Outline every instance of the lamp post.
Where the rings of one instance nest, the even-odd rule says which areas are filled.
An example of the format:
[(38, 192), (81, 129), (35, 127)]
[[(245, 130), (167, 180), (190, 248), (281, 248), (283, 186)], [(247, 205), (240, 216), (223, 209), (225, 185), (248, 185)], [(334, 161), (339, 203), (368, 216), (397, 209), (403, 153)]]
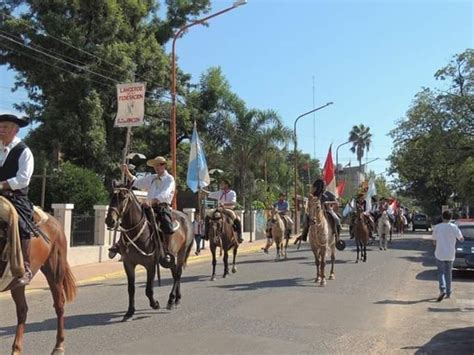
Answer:
[(351, 143), (350, 139), (349, 141), (347, 141), (338, 145), (336, 149), (336, 181), (337, 183), (338, 173), (338, 151), (340, 147), (345, 145), (349, 143)]
[[(175, 34), (173, 39), (172, 46), (171, 85), (171, 93), (172, 99), (171, 116), (170, 139), (170, 146), (172, 165), (172, 175), (176, 178), (177, 174), (177, 170), (176, 137), (177, 133), (176, 126), (176, 42), (183, 32), (189, 28), (198, 24), (202, 24), (208, 20), (215, 17), (232, 10), (242, 5), (246, 4), (247, 0), (238, 0), (230, 7), (200, 19), (194, 21), (181, 27)], [(173, 208), (176, 208), (176, 192), (175, 192), (172, 204)]]
[(294, 128), (293, 132), (294, 138), (294, 192), (295, 214), (295, 234), (297, 233), (298, 229), (298, 212), (297, 191), (297, 169), (298, 165), (297, 150), (297, 141), (296, 126), (299, 119), (312, 113), (322, 109), (328, 106), (333, 104), (333, 102), (328, 102), (326, 104), (304, 113), (297, 117), (294, 123)]

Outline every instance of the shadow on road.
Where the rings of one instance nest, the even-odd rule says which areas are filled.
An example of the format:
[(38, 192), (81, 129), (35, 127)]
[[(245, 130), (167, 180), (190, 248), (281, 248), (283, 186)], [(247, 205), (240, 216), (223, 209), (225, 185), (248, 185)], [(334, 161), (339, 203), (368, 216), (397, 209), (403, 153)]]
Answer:
[(432, 298), (428, 298), (419, 300), (386, 300), (374, 302), (374, 304), (383, 304), (402, 305), (412, 305), (422, 303), (436, 303), (436, 297)]
[[(65, 317), (65, 329), (74, 329), (86, 327), (101, 326), (109, 325), (122, 322), (123, 315), (125, 314), (126, 310), (118, 312), (99, 313), (75, 315)], [(57, 318), (51, 318), (41, 322), (27, 323), (26, 326), (26, 333), (31, 333), (49, 331), (56, 331), (57, 327)], [(160, 311), (154, 311), (146, 309), (147, 310), (137, 310), (133, 319), (136, 320), (144, 319), (160, 313)], [(0, 327), (0, 337), (7, 337), (15, 334), (16, 326), (12, 326), (8, 327)]]
[(308, 287), (308, 280), (299, 277), (296, 278), (268, 280), (248, 283), (225, 285), (209, 286), (210, 287), (215, 287), (223, 289), (228, 289), (232, 291), (253, 291), (261, 289), (270, 288), (298, 287)]
[[(463, 312), (474, 312), (474, 308), (438, 308), (428, 307), (428, 311), (436, 313), (444, 313)], [(471, 335), (474, 336), (474, 333)]]
[(403, 347), (402, 349), (411, 349), (418, 348), (414, 355), (439, 354), (472, 354), (474, 351), (474, 327), (468, 327), (464, 328), (450, 329), (437, 334), (427, 343), (419, 347)]
[[(430, 281), (436, 281), (438, 280), (437, 269), (426, 269), (428, 270), (424, 270), (417, 274), (416, 278), (417, 280)], [(474, 273), (464, 272), (454, 272), (453, 270), (453, 280), (456, 282), (473, 282), (474, 278)]]

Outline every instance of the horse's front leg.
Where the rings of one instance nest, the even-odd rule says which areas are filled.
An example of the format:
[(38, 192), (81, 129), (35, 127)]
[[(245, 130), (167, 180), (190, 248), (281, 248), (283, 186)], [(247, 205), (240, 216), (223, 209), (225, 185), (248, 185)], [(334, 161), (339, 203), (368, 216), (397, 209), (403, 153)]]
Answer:
[(11, 290), (11, 294), (15, 303), (16, 307), (17, 319), (17, 325), (15, 338), (12, 347), (12, 354), (16, 355), (22, 353), (23, 347), (23, 341), (25, 329), (25, 325), (27, 316), (28, 308), (25, 296), (25, 286), (21, 286)]
[(217, 262), (216, 257), (216, 246), (215, 244), (211, 242), (210, 244), (210, 248), (212, 255), (212, 270), (211, 281), (214, 281), (216, 278), (216, 266)]
[(122, 320), (124, 322), (132, 318), (135, 312), (135, 299), (134, 301), (135, 293), (135, 271), (136, 265), (129, 263), (124, 260), (124, 266), (127, 277), (128, 284), (128, 288), (129, 304), (128, 309)]
[(281, 244), (279, 241), (276, 241), (276, 256), (275, 261), (279, 261), (280, 260), (280, 256)]
[(238, 250), (238, 245), (236, 246), (234, 246), (233, 251), (233, 260), (232, 273), (236, 273), (237, 272), (236, 263), (236, 258)]
[[(356, 240), (356, 248), (357, 252), (356, 263), (360, 262), (359, 261), (359, 242), (360, 241)], [(362, 252), (362, 246), (361, 248), (361, 254)]]
[(316, 272), (315, 283), (319, 283), (320, 281), (320, 263), (319, 258), (318, 251), (313, 250), (313, 252), (315, 259)]
[(324, 286), (326, 285), (325, 270), (326, 260), (325, 262), (326, 252), (326, 247), (322, 247), (320, 250), (320, 256), (321, 260), (320, 265), (320, 275), (321, 277), (320, 286)]
[(148, 297), (150, 306), (153, 309), (158, 309), (161, 307), (160, 306), (158, 301), (154, 299), (154, 285), (153, 285), (156, 273), (156, 267), (155, 260), (153, 260), (153, 262), (149, 264), (146, 268), (147, 273), (146, 292), (146, 296)]
[(284, 253), (284, 257), (286, 261), (287, 258), (287, 251), (289, 242), (289, 238), (290, 236), (291, 235), (287, 234), (285, 240)]
[(223, 258), (224, 264), (224, 271), (223, 278), (227, 278), (225, 277), (229, 274), (228, 265), (228, 250), (224, 248), (224, 254)]
[(367, 244), (364, 244), (363, 247), (363, 262), (366, 262), (367, 260)]

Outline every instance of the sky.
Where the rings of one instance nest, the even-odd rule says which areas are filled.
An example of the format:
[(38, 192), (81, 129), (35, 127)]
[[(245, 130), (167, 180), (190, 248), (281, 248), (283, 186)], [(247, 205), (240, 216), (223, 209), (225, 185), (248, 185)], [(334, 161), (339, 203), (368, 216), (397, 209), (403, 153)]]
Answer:
[[(297, 126), (298, 148), (324, 162), (329, 147), (332, 142), (334, 159), (336, 146), (347, 141), (352, 125), (365, 124), (373, 135), (370, 150), (363, 162), (369, 162), (368, 168), (391, 179), (386, 173), (389, 163), (385, 160), (391, 154), (392, 140), (387, 134), (404, 115), (411, 104), (415, 94), (425, 87), (441, 87), (442, 83), (435, 80), (434, 72), (448, 64), (454, 54), (473, 47), (473, 30), (474, 6), (472, 1), (440, 0), (382, 0), (376, 1), (340, 0), (248, 0), (247, 4), (210, 20), (207, 27), (195, 25), (177, 43), (178, 62), (181, 69), (191, 74), (194, 82), (198, 81), (201, 74), (211, 66), (220, 66), (233, 91), (245, 100), (249, 108), (272, 109), (279, 113), (286, 126), (292, 129), (297, 116), (330, 101), (335, 104), (300, 119)], [(26, 98), (25, 92), (9, 93), (14, 81), (14, 73), (0, 66), (0, 112), (13, 111), (12, 104)], [(345, 165), (351, 161), (353, 167), (357, 162), (347, 143), (339, 149), (339, 163)], [(212, 2), (212, 11), (218, 11), (231, 5), (234, 1), (218, 0)]]

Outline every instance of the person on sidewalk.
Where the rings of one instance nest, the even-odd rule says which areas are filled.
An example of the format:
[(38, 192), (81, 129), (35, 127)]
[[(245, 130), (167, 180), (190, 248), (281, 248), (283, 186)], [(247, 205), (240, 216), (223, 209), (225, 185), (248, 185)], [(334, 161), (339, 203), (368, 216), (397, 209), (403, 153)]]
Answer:
[[(147, 198), (143, 205), (148, 216), (153, 214), (151, 210), (155, 213), (156, 219), (159, 223), (159, 227), (163, 234), (165, 254), (166, 259), (171, 259), (167, 250), (167, 241), (170, 235), (174, 233), (173, 228), (171, 206), (175, 191), (175, 182), (174, 177), (167, 172), (166, 168), (167, 162), (164, 157), (159, 156), (147, 161), (147, 165), (151, 167), (155, 170), (155, 174), (151, 174), (138, 178), (132, 175), (127, 164), (122, 164), (122, 170), (126, 177), (131, 183), (132, 188), (137, 188), (141, 190), (147, 191)], [(119, 251), (119, 241), (109, 248), (109, 258), (113, 258)]]
[(32, 153), (28, 146), (17, 137), (19, 129), (28, 125), (27, 121), (11, 114), (1, 114), (0, 119), (0, 195), (6, 198), (13, 204), (17, 211), (19, 216), (19, 231), (24, 262), (25, 272), (24, 276), (19, 280), (21, 285), (29, 285), (33, 275), (30, 266), (29, 252), (31, 237), (34, 232), (31, 227), (33, 224), (33, 205), (28, 197), (28, 188), (34, 169), (34, 158)]
[[(235, 208), (236, 200), (237, 196), (235, 191), (231, 189), (231, 185), (228, 179), (222, 179), (220, 183), (220, 190), (212, 192), (201, 190), (208, 194), (208, 198), (213, 199), (218, 201), (218, 205), (224, 208), (224, 212), (227, 216), (231, 218), (233, 222), (233, 227), (237, 234), (237, 239), (239, 244), (243, 242), (242, 233), (242, 227), (241, 222), (233, 210)], [(207, 232), (208, 228), (208, 221), (210, 217), (206, 216), (205, 225), (205, 235), (206, 241), (208, 238)]]
[(464, 241), (462, 234), (458, 227), (455, 224), (451, 223), (452, 213), (448, 210), (442, 213), (443, 222), (436, 225), (433, 229), (432, 234), (433, 242), (435, 245), (435, 255), (438, 272), (439, 289), (440, 293), (437, 299), (438, 302), (442, 301), (444, 297), (450, 298), (452, 291), (451, 285), (452, 281), (452, 269), (455, 256), (456, 240)]
[(199, 255), (201, 250), (201, 241), (203, 237), (204, 227), (204, 225), (199, 213), (200, 212), (196, 212), (195, 214), (195, 218), (193, 222), (193, 231), (196, 244), (196, 248), (195, 255)]

